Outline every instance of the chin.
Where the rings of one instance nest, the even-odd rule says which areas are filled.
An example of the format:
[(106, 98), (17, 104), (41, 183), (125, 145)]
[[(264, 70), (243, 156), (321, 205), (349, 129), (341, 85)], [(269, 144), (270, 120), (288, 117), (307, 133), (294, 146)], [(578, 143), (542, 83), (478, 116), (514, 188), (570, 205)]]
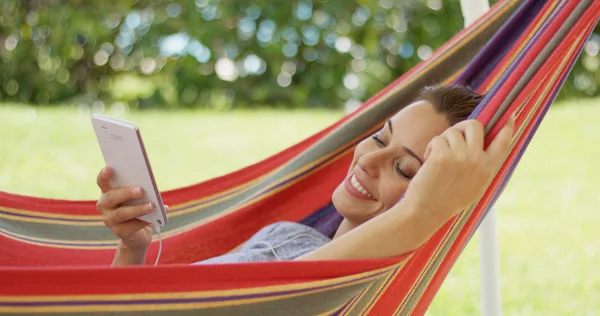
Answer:
[(345, 218), (352, 223), (359, 224), (363, 223), (379, 214), (381, 206), (377, 201), (369, 201), (359, 200), (351, 196), (346, 190), (342, 182), (335, 190), (332, 196), (332, 202), (337, 211)]

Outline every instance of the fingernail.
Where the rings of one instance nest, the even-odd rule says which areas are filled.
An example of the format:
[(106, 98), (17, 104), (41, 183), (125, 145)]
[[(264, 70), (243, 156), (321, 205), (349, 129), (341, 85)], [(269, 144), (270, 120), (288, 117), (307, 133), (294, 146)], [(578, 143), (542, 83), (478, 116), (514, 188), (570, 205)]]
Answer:
[(148, 213), (150, 213), (153, 209), (154, 207), (152, 203), (148, 203), (144, 205), (143, 210), (144, 211)]
[(107, 171), (105, 167), (103, 169), (102, 167), (101, 173), (103, 177), (106, 177), (108, 172)]
[(140, 187), (137, 187), (133, 188), (131, 192), (134, 197), (140, 196), (141, 194), (141, 189)]

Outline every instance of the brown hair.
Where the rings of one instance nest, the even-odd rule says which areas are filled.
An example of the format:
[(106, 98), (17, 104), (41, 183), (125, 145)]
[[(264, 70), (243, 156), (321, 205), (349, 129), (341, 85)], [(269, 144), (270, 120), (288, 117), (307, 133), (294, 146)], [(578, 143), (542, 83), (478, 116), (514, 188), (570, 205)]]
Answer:
[(436, 85), (432, 86), (426, 86), (418, 94), (417, 100), (427, 101), (433, 105), (438, 113), (445, 114), (447, 119), (451, 126), (452, 126), (461, 121), (466, 120), (483, 98), (484, 96), (477, 93), (467, 86), (463, 85)]

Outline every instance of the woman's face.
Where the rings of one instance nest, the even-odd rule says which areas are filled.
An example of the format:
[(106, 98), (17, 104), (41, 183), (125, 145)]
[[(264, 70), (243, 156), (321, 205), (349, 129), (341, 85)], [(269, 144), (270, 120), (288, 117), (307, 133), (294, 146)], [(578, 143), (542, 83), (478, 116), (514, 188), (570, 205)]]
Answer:
[(441, 134), (450, 126), (444, 114), (437, 113), (432, 105), (425, 101), (418, 101), (401, 110), (385, 124), (383, 128), (374, 135), (362, 141), (355, 149), (353, 160), (349, 169), (347, 178), (337, 187), (332, 196), (332, 200), (337, 210), (348, 220), (353, 224), (359, 225), (392, 207), (405, 192), (411, 180), (416, 174), (423, 163), (425, 151), (430, 140), (434, 137)]

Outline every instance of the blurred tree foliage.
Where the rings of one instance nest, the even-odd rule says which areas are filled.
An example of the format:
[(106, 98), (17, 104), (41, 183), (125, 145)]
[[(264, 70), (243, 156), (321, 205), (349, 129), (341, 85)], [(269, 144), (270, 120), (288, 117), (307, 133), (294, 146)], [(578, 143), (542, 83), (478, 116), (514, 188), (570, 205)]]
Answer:
[[(206, 0), (171, 1), (165, 0), (118, 0), (96, 1), (70, 0), (3, 0), (0, 4), (0, 100), (42, 104), (73, 102), (120, 101), (135, 107), (209, 107), (220, 108), (260, 106), (314, 106), (337, 107), (345, 102), (356, 103), (369, 97), (433, 52), (462, 28), (462, 17), (458, 0), (340, 0), (248, 1)], [(600, 36), (594, 35), (564, 89), (569, 94), (598, 95)]]

